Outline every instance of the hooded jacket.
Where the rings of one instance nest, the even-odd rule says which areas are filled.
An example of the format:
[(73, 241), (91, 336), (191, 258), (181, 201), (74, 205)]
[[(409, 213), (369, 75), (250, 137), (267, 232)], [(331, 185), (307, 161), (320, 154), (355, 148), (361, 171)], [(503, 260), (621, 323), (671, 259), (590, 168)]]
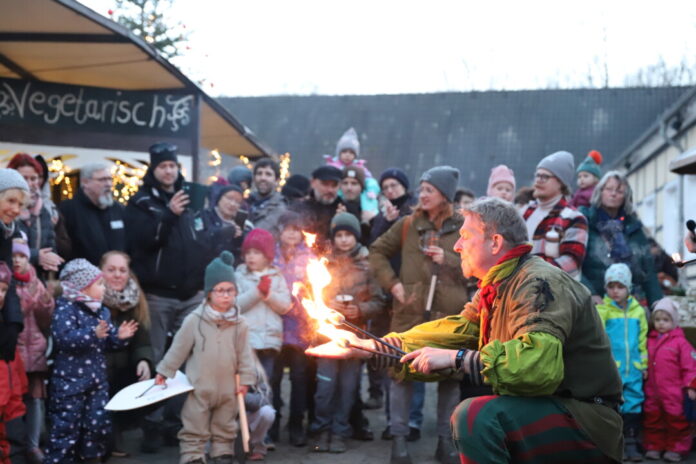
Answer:
[(648, 356), (646, 343), (648, 327), (645, 310), (634, 297), (629, 297), (626, 309), (622, 309), (609, 297), (605, 296), (603, 304), (597, 306), (597, 310), (604, 325), (611, 344), (612, 350), (619, 372), (624, 380), (630, 375), (632, 370), (644, 371), (647, 367)]
[[(249, 342), (254, 350), (269, 349), (280, 351), (283, 341), (283, 322), (281, 317), (290, 311), (292, 302), (291, 295), (284, 277), (276, 267), (272, 266), (261, 272), (253, 272), (248, 270), (245, 264), (240, 264), (235, 272), (235, 276), (238, 289), (237, 304), (249, 326)], [(265, 301), (257, 288), (262, 276), (270, 276), (271, 284), (268, 296)]]
[(644, 385), (646, 399), (645, 406), (646, 410), (652, 409), (652, 404), (667, 412), (670, 416), (679, 416), (683, 414), (684, 392), (686, 388), (696, 388), (696, 351), (686, 339), (683, 330), (677, 327), (662, 335), (653, 329), (649, 334), (647, 344), (649, 362), (648, 377)]
[(235, 374), (239, 374), (241, 385), (254, 385), (256, 380), (253, 360), (248, 338), (249, 327), (244, 318), (240, 317), (232, 321), (215, 322), (206, 314), (205, 307), (207, 303), (203, 303), (186, 317), (176, 334), (171, 346), (162, 360), (157, 366), (157, 372), (168, 378), (173, 378), (180, 367), (186, 362), (186, 375), (195, 389), (193, 393), (207, 401), (217, 402), (217, 398), (234, 396), (236, 391)]
[[(134, 197), (130, 199), (125, 211), (128, 250), (132, 259), (132, 267), (146, 293), (150, 293), (163, 297), (184, 300), (190, 298), (202, 289), (206, 252), (203, 240), (195, 226), (194, 213), (188, 209), (178, 216), (173, 213), (167, 205), (174, 194), (166, 192), (160, 187), (150, 168), (143, 180), (143, 184)], [(184, 181), (184, 177), (180, 174), (175, 183), (175, 192), (181, 189)]]

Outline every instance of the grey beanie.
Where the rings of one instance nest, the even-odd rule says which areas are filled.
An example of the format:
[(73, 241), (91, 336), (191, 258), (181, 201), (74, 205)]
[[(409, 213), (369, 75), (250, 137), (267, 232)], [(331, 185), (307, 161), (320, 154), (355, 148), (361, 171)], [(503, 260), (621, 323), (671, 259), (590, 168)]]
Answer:
[(343, 230), (350, 232), (355, 236), (357, 240), (361, 240), (361, 228), (360, 223), (356, 216), (350, 213), (343, 212), (335, 215), (331, 220), (330, 231), (331, 238), (333, 239), (338, 231)]
[(225, 282), (233, 283), (236, 289), (236, 283), (234, 269), (234, 256), (229, 251), (225, 250), (206, 267), (204, 278), (204, 293), (207, 295), (218, 283)]
[(459, 170), (450, 166), (436, 166), (423, 173), (420, 179), (420, 182), (428, 182), (437, 188), (447, 199), (450, 203), (454, 201), (454, 197), (456, 192), (459, 180), (460, 174)]
[(551, 172), (555, 176), (570, 190), (574, 184), (575, 174), (575, 167), (574, 158), (572, 154), (566, 151), (558, 151), (543, 158), (537, 165), (537, 169), (545, 169)]
[(68, 262), (61, 271), (59, 277), (62, 285), (68, 285), (74, 289), (80, 291), (88, 287), (102, 276), (102, 271), (84, 258), (78, 258)]
[(353, 151), (358, 159), (360, 155), (360, 144), (357, 133), (354, 128), (351, 127), (343, 134), (337, 143), (336, 150), (336, 157), (344, 150), (348, 149)]
[(29, 193), (29, 187), (27, 183), (21, 174), (15, 169), (10, 169), (4, 168), (0, 170), (0, 192), (10, 189), (19, 189)]

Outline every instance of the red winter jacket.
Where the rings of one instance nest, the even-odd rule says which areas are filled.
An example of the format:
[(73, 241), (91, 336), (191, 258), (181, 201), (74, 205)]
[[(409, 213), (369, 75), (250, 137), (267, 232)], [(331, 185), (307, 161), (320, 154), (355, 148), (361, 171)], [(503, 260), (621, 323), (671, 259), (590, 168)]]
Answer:
[(10, 362), (0, 361), (0, 423), (9, 421), (16, 418), (24, 415), (26, 410), (22, 397), (28, 390), (28, 382), (21, 356), (16, 351), (15, 360)]
[(662, 336), (656, 331), (652, 329), (648, 336), (648, 378), (644, 385), (644, 389), (646, 400), (645, 409), (654, 409), (649, 406), (656, 406), (671, 415), (679, 416), (683, 414), (684, 390), (688, 388), (696, 388), (696, 351), (686, 339), (681, 328), (677, 327)]

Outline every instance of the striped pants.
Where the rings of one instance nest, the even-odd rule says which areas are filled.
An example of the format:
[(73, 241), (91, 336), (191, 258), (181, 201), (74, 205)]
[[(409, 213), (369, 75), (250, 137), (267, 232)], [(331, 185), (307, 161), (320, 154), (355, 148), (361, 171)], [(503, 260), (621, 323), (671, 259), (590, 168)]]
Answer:
[(451, 420), (454, 440), (459, 452), (462, 464), (541, 463), (612, 463), (588, 438), (571, 415), (560, 405), (550, 398), (540, 397), (482, 396), (467, 399), (458, 405), (453, 414)]

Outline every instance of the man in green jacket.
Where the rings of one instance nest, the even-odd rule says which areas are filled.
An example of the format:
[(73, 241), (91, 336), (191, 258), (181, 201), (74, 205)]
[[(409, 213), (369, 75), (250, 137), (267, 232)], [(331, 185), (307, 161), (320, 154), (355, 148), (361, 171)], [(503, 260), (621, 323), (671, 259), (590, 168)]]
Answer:
[[(475, 202), (463, 211), (465, 220), (454, 248), (460, 255), (463, 275), (481, 279), (480, 290), (460, 314), (419, 325), (405, 332), (389, 334), (383, 339), (408, 352), (395, 367), (399, 376), (419, 380), (435, 380), (462, 372), (474, 383), (489, 382), (496, 395), (467, 399), (458, 406), (451, 418), (454, 437), (462, 463), (555, 462), (620, 462), (622, 458), (622, 421), (616, 409), (621, 400), (621, 381), (610, 350), (609, 341), (586, 288), (561, 270), (530, 254), (525, 224), (512, 206), (498, 199), (486, 198)], [(391, 350), (373, 341), (355, 339), (350, 341), (383, 352)], [(368, 357), (364, 351), (351, 350), (348, 356)], [(391, 359), (377, 356), (373, 362), (385, 364)]]

